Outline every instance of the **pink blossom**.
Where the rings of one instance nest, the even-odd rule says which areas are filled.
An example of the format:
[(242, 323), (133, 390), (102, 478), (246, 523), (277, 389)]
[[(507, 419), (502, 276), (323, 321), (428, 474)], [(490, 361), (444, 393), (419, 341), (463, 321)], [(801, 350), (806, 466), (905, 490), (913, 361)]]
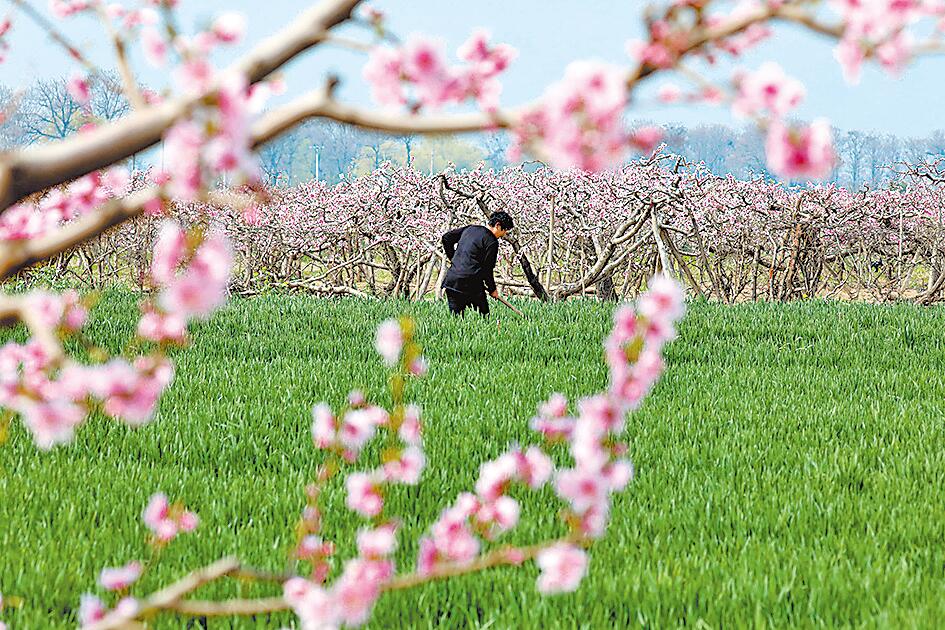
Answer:
[(722, 91), (716, 87), (712, 86), (706, 86), (700, 91), (699, 98), (705, 103), (711, 105), (720, 105), (724, 100), (724, 95)]
[(517, 459), (514, 453), (506, 453), (495, 460), (482, 464), (480, 468), (480, 474), (475, 486), (477, 495), (484, 500), (489, 501), (494, 500), (504, 493), (509, 482), (517, 476), (519, 468)]
[(893, 76), (898, 76), (909, 62), (912, 56), (912, 43), (911, 39), (907, 33), (899, 32), (894, 36), (886, 40), (876, 48), (876, 56), (882, 66)]
[(660, 101), (667, 104), (671, 104), (679, 102), (683, 97), (683, 92), (677, 85), (670, 83), (666, 83), (661, 85), (658, 91), (658, 97)]
[[(212, 267), (199, 266), (195, 264), (189, 269), (187, 273), (171, 281), (159, 297), (158, 303), (165, 311), (179, 314), (185, 317), (207, 317), (226, 300), (226, 282), (218, 278), (213, 277), (212, 273), (216, 271), (216, 266)], [(228, 254), (218, 262), (228, 265), (231, 261)]]
[(97, 597), (91, 594), (82, 594), (80, 601), (80, 605), (78, 613), (78, 618), (82, 627), (89, 626), (105, 618), (108, 610), (102, 601)]
[(422, 357), (418, 357), (412, 361), (408, 367), (408, 372), (415, 376), (424, 376), (428, 370), (428, 366), (426, 360)]
[(120, 166), (113, 166), (105, 171), (101, 179), (101, 184), (110, 191), (111, 196), (116, 197), (124, 196), (128, 192), (131, 182), (131, 177), (128, 169)]
[(193, 532), (199, 524), (199, 519), (196, 514), (190, 511), (185, 511), (181, 513), (178, 521), (181, 531), (187, 533)]
[(171, 343), (182, 344), (186, 341), (187, 323), (184, 317), (175, 313), (165, 314), (152, 311), (146, 311), (139, 321), (137, 331), (138, 336), (144, 339), (158, 343)]
[(608, 502), (602, 502), (592, 506), (582, 514), (580, 516), (580, 530), (586, 536), (593, 539), (599, 539), (604, 535), (608, 521), (610, 507)]
[(365, 407), (367, 408), (350, 410), (343, 416), (338, 435), (339, 441), (347, 448), (355, 452), (360, 451), (368, 441), (372, 439), (375, 433), (376, 427), (386, 424), (388, 418), (386, 412), (378, 407)]
[(844, 77), (847, 83), (851, 85), (859, 84), (862, 65), (865, 58), (864, 52), (859, 42), (852, 38), (843, 38), (834, 50), (834, 56), (842, 68)]
[(205, 139), (201, 130), (194, 121), (185, 120), (175, 124), (165, 135), (164, 149), (166, 158), (166, 162), (169, 166), (168, 174), (168, 190), (174, 198), (183, 201), (191, 201), (195, 199), (196, 195), (202, 184), (203, 176), (201, 171), (200, 158), (201, 152)]
[(167, 43), (157, 30), (149, 27), (142, 30), (140, 34), (141, 42), (145, 58), (149, 64), (157, 68), (162, 68), (166, 64), (168, 48)]
[(244, 36), (246, 29), (246, 19), (244, 15), (236, 12), (227, 12), (218, 17), (213, 23), (212, 32), (218, 41), (229, 44), (238, 43)]
[(586, 430), (589, 426), (594, 435), (601, 436), (613, 432), (618, 432), (623, 430), (624, 417), (622, 411), (613, 399), (605, 394), (582, 398), (578, 403), (579, 419), (577, 424), (581, 430)]
[(552, 461), (539, 447), (531, 446), (522, 454), (519, 460), (519, 475), (524, 482), (532, 488), (538, 488), (544, 485), (550, 477), (554, 468)]
[(37, 446), (43, 449), (47, 450), (58, 444), (70, 442), (73, 438), (75, 429), (85, 418), (85, 410), (80, 406), (64, 401), (52, 400), (54, 401), (44, 401), (28, 404), (22, 411), (24, 424), (30, 431)]
[(422, 472), (425, 466), (426, 461), (422, 450), (416, 446), (409, 446), (402, 451), (397, 459), (388, 462), (384, 464), (384, 472), (387, 480), (410, 485), (416, 485), (419, 481)]
[(154, 534), (156, 539), (163, 543), (169, 542), (180, 533), (188, 533), (194, 531), (200, 522), (197, 515), (190, 511), (177, 509), (172, 511), (168, 498), (162, 493), (155, 493), (150, 499), (142, 514), (142, 518), (145, 524)]
[(72, 98), (81, 105), (87, 105), (91, 98), (90, 86), (87, 78), (78, 74), (73, 74), (69, 79), (67, 83), (67, 90)]
[(149, 7), (145, 7), (137, 10), (129, 10), (125, 12), (125, 9), (119, 5), (124, 14), (124, 28), (129, 29), (133, 29), (142, 26), (153, 26), (158, 23), (159, 19), (157, 12), (153, 9)]
[(379, 596), (381, 585), (393, 575), (393, 564), (389, 561), (374, 561), (358, 559), (348, 561), (342, 574), (332, 589), (332, 596), (337, 604), (340, 618), (346, 625), (360, 625), (367, 621), (374, 604)]
[(634, 474), (633, 464), (627, 460), (617, 460), (605, 467), (603, 471), (610, 492), (617, 492), (622, 491), (633, 478)]
[(400, 357), (404, 341), (403, 335), (400, 324), (396, 320), (390, 319), (385, 321), (378, 327), (376, 336), (375, 345), (377, 351), (381, 355), (388, 366), (394, 366)]
[(345, 481), (347, 491), (346, 504), (349, 508), (366, 517), (375, 517), (382, 511), (384, 502), (377, 484), (373, 476), (365, 473), (351, 473)]
[(380, 559), (388, 557), (393, 553), (397, 546), (397, 541), (396, 536), (397, 528), (395, 524), (388, 523), (373, 529), (360, 529), (357, 535), (357, 546), (359, 555), (364, 558), (373, 559)]
[(114, 568), (106, 568), (101, 571), (99, 579), (100, 585), (107, 590), (116, 591), (121, 591), (125, 590), (138, 580), (143, 570), (141, 563), (134, 561), (122, 567)]
[(406, 444), (418, 446), (421, 442), (421, 411), (418, 406), (411, 404), (406, 406), (400, 428), (398, 431), (399, 436)]
[(351, 406), (356, 408), (362, 406), (366, 403), (366, 398), (363, 392), (359, 390), (352, 390), (348, 396), (348, 404)]
[(45, 291), (34, 291), (27, 295), (26, 299), (29, 308), (45, 326), (55, 329), (61, 329), (68, 332), (74, 332), (83, 327), (87, 319), (88, 312), (81, 303), (77, 291), (69, 290), (60, 295), (56, 295)]
[(575, 591), (586, 573), (587, 565), (587, 556), (585, 552), (576, 546), (565, 543), (558, 543), (540, 552), (535, 560), (541, 571), (537, 584), (538, 589), (543, 595)]
[(555, 490), (560, 497), (569, 501), (574, 511), (580, 514), (594, 505), (604, 502), (607, 498), (607, 489), (606, 480), (601, 477), (596, 470), (590, 469), (575, 468), (562, 470), (557, 473), (555, 480)]
[(462, 564), (472, 561), (478, 553), (480, 548), (480, 542), (473, 534), (466, 521), (466, 515), (456, 510), (449, 509), (444, 511), (440, 518), (431, 529), (432, 538), (438, 559)]
[(532, 419), (530, 427), (535, 431), (543, 434), (546, 439), (554, 441), (568, 439), (573, 431), (574, 421), (572, 418), (548, 418), (539, 416)]
[(30, 239), (50, 231), (58, 224), (59, 219), (55, 214), (39, 211), (35, 206), (28, 204), (18, 204), (5, 211), (0, 217), (0, 240), (7, 241)]
[(371, 52), (368, 61), (363, 69), (363, 77), (370, 84), (373, 99), (379, 104), (387, 106), (398, 106), (406, 103), (406, 96), (401, 80), (403, 72), (403, 57), (401, 52), (387, 47), (374, 47)]
[(173, 369), (170, 363), (165, 360), (156, 361), (140, 356), (132, 366), (122, 359), (116, 359), (88, 371), (90, 389), (98, 398), (102, 399), (105, 413), (133, 425), (139, 425), (149, 421), (153, 414), (159, 397), (172, 378)]
[(324, 630), (337, 626), (341, 620), (337, 601), (334, 596), (319, 586), (301, 578), (292, 578), (283, 584), (283, 597), (292, 608), (301, 621), (303, 630)]
[(744, 74), (737, 78), (738, 95), (733, 104), (733, 111), (737, 115), (746, 117), (765, 112), (777, 117), (783, 117), (795, 109), (801, 102), (805, 95), (804, 87), (799, 81), (787, 76), (778, 64), (766, 61), (757, 71)]
[(331, 447), (335, 442), (336, 437), (337, 425), (330, 408), (327, 404), (322, 403), (314, 407), (313, 412), (313, 419), (312, 432), (313, 440), (317, 447), (323, 449)]
[(652, 153), (663, 138), (663, 132), (661, 128), (649, 126), (640, 128), (632, 132), (629, 139), (630, 144), (637, 150), (644, 153)]
[(142, 514), (142, 518), (146, 526), (154, 530), (160, 522), (168, 518), (170, 505), (167, 496), (162, 493), (155, 493), (150, 499)]
[(563, 394), (557, 393), (553, 393), (546, 402), (539, 405), (539, 414), (544, 417), (557, 418), (561, 418), (565, 416), (567, 412), (567, 399)]
[(177, 84), (183, 92), (191, 94), (200, 94), (205, 92), (209, 89), (213, 76), (213, 69), (210, 64), (205, 58), (199, 57), (194, 57), (183, 62), (175, 71), (174, 76)]
[(412, 37), (403, 48), (403, 66), (405, 74), (414, 82), (420, 84), (435, 84), (442, 81), (447, 68), (444, 56), (442, 41), (417, 37)]
[(828, 176), (832, 169), (836, 160), (829, 123), (821, 118), (808, 126), (791, 128), (779, 122), (772, 123), (766, 141), (766, 152), (769, 164), (774, 172), (784, 177), (820, 179)]
[(648, 290), (638, 301), (638, 310), (640, 315), (649, 319), (659, 319), (674, 322), (682, 318), (685, 312), (685, 296), (680, 285), (665, 275), (661, 274), (651, 278), (648, 283)]
[(480, 524), (496, 526), (493, 534), (504, 532), (514, 528), (518, 523), (521, 509), (519, 503), (513, 498), (506, 496), (500, 496), (493, 502), (483, 504), (475, 515)]

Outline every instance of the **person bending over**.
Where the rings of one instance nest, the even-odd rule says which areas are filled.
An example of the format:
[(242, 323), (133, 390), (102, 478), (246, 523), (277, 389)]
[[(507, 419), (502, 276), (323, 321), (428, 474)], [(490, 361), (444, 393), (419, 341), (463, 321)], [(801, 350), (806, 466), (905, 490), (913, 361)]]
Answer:
[(484, 316), (489, 313), (487, 294), (497, 297), (498, 293), (493, 273), (497, 258), (499, 244), (498, 239), (504, 237), (513, 227), (513, 221), (510, 215), (503, 211), (498, 211), (489, 216), (488, 227), (472, 225), (452, 230), (443, 235), (442, 242), (445, 253), (451, 264), (441, 287), (445, 290), (450, 311), (458, 316), (468, 307), (472, 307)]

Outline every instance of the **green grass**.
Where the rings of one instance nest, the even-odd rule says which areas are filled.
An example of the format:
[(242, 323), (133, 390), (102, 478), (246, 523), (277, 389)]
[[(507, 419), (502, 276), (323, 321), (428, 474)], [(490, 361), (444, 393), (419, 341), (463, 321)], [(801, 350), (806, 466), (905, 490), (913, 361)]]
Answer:
[[(814, 303), (786, 305), (693, 305), (667, 355), (668, 372), (641, 410), (630, 419), (627, 432), (639, 477), (616, 501), (607, 537), (593, 549), (589, 577), (575, 595), (542, 598), (534, 591), (535, 567), (500, 570), (381, 597), (371, 627), (489, 627), (758, 626), (933, 627), (945, 617), (945, 431), (945, 310)], [(383, 318), (404, 311), (415, 315), (432, 372), (410, 392), (424, 410), (429, 468), (419, 489), (398, 489), (391, 501), (406, 523), (399, 566), (412, 564), (417, 538), (456, 494), (472, 486), (480, 462), (501, 454), (511, 441), (535, 442), (526, 425), (538, 402), (555, 390), (574, 398), (600, 389), (607, 379), (599, 345), (609, 326), (610, 308), (593, 303), (527, 304), (531, 324), (498, 310), (502, 322), (452, 321), (440, 304), (371, 303), (272, 296), (232, 304), (194, 332), (192, 348), (178, 355), (178, 377), (160, 408), (159, 421), (136, 431), (95, 418), (81, 430), (75, 445), (45, 454), (33, 448), (18, 425), (0, 454), (0, 592), (25, 598), (23, 607), (1, 614), (15, 628), (75, 627), (72, 610), (84, 590), (95, 590), (97, 570), (146, 555), (140, 511), (151, 493), (160, 489), (196, 508), (203, 521), (196, 534), (177, 540), (140, 584), (142, 594), (228, 553), (270, 570), (283, 567), (295, 520), (304, 504), (302, 488), (320, 462), (309, 439), (310, 407), (322, 399), (337, 407), (352, 386), (361, 386), (384, 403), (386, 376), (372, 348), (374, 326)], [(132, 329), (136, 309), (132, 295), (109, 294), (91, 324), (92, 337), (116, 351)], [(522, 497), (525, 519), (513, 541), (556, 534), (555, 504), (548, 493)], [(343, 508), (343, 494), (333, 487), (331, 534), (348, 554), (359, 519)], [(271, 595), (271, 588), (233, 583), (203, 589), (202, 597)], [(277, 615), (231, 624), (236, 627), (276, 627), (292, 624), (291, 616)], [(184, 620), (166, 617), (157, 627), (183, 627)], [(230, 621), (211, 621), (210, 628), (231, 627)]]

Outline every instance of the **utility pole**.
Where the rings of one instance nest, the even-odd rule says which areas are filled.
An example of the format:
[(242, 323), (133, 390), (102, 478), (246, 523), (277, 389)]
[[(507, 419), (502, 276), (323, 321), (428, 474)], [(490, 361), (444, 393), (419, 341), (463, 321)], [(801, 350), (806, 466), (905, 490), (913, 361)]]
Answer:
[(314, 145), (315, 153), (315, 180), (318, 181), (320, 177), (319, 178), (320, 156), (320, 151), (323, 147), (319, 145)]

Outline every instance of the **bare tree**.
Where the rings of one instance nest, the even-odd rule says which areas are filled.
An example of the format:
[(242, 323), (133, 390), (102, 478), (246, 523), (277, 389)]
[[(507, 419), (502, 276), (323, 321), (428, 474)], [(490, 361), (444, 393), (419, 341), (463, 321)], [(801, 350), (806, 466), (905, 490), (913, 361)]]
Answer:
[(843, 159), (845, 182), (852, 189), (857, 189), (864, 181), (863, 174), (868, 148), (868, 134), (858, 131), (851, 131), (844, 134), (838, 144), (838, 153)]
[(20, 109), (20, 95), (15, 94), (11, 89), (6, 86), (0, 85), (0, 150), (7, 150), (26, 144), (22, 113)]
[(321, 122), (324, 130), (324, 139), (322, 156), (323, 164), (331, 164), (334, 178), (347, 173), (352, 162), (356, 157), (360, 149), (359, 133), (357, 129), (348, 125), (332, 122)]
[(268, 184), (273, 185), (281, 185), (288, 184), (292, 176), (294, 160), (297, 147), (301, 140), (299, 130), (296, 129), (272, 140), (259, 148), (257, 153), (263, 173)]
[(485, 153), (485, 161), (489, 164), (496, 170), (500, 170), (508, 165), (507, 155), (510, 144), (508, 134), (501, 132), (496, 132), (485, 135), (481, 144)]
[(399, 137), (401, 141), (404, 145), (406, 157), (406, 162), (407, 166), (412, 166), (412, 146), (416, 136), (410, 135), (404, 135)]
[(91, 100), (89, 105), (92, 116), (99, 119), (108, 121), (120, 118), (127, 114), (130, 110), (130, 104), (123, 90), (123, 86), (120, 76), (114, 72), (106, 72), (96, 76), (91, 83)]
[(60, 140), (68, 137), (78, 130), (82, 123), (84, 117), (81, 105), (69, 94), (66, 79), (61, 78), (49, 80), (38, 80), (28, 89), (22, 104), (23, 126), (27, 143), (33, 143), (45, 140)]

